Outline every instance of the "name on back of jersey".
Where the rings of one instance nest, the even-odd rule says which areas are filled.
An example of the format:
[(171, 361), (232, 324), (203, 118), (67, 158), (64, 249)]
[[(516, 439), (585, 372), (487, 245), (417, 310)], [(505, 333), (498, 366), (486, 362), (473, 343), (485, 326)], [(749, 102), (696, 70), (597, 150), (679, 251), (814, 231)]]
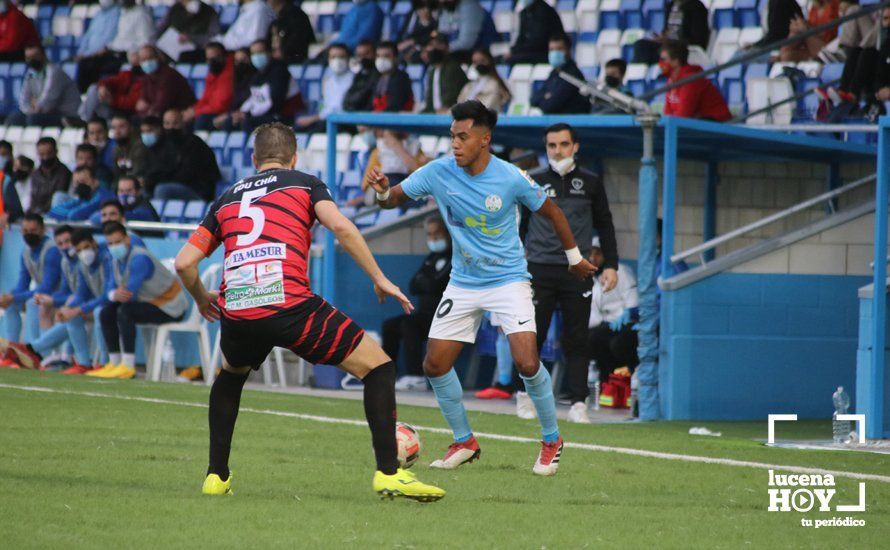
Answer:
[(274, 259), (286, 260), (286, 246), (281, 243), (265, 243), (233, 251), (225, 260), (225, 269), (230, 269), (241, 265), (245, 263), (259, 260)]
[(248, 190), (252, 188), (267, 185), (278, 181), (278, 176), (274, 174), (264, 178), (256, 180), (251, 180), (240, 182), (233, 188), (232, 192), (236, 194), (242, 191)]

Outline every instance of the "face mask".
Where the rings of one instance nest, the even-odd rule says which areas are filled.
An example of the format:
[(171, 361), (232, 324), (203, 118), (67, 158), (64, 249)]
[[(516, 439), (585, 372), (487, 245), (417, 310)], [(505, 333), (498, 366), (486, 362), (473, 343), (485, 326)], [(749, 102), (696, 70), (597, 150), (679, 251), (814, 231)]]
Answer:
[(188, 13), (193, 14), (197, 14), (200, 9), (200, 2), (196, 0), (191, 0), (185, 4), (185, 8)]
[(479, 65), (475, 65), (474, 67), (478, 73), (478, 74), (483, 76), (486, 75), (491, 74), (493, 70), (492, 66), (485, 64), (481, 64)]
[(168, 129), (164, 130), (164, 135), (170, 138), (174, 139), (178, 139), (182, 137), (183, 133), (183, 131), (179, 129)]
[(657, 63), (661, 71), (662, 75), (668, 76), (672, 73), (673, 69), (669, 62), (665, 60), (661, 60)]
[(158, 138), (157, 134), (153, 133), (143, 133), (141, 136), (142, 141), (145, 146), (150, 148), (154, 146), (157, 142)]
[(561, 50), (551, 50), (548, 54), (548, 61), (551, 67), (557, 68), (565, 64), (566, 60), (566, 54)]
[(89, 249), (85, 249), (78, 252), (77, 253), (78, 260), (82, 263), (87, 266), (92, 265), (96, 257), (96, 251), (90, 247)]
[(29, 177), (30, 173), (24, 170), (17, 170), (12, 172), (12, 177), (14, 181), (25, 181)]
[(118, 194), (118, 199), (121, 204), (125, 206), (132, 206), (136, 201), (136, 196), (129, 194)]
[(99, 0), (99, 4), (101, 9), (106, 9), (113, 6), (115, 2), (113, 1), (115, 0)]
[(92, 189), (91, 186), (85, 183), (78, 183), (75, 187), (75, 194), (80, 200), (84, 201), (89, 200), (92, 193)]
[(621, 80), (617, 77), (611, 75), (607, 75), (604, 80), (605, 80), (605, 84), (609, 87), (614, 88), (618, 88), (621, 84)]
[(444, 252), (447, 248), (448, 243), (446, 239), (438, 239), (434, 240), (428, 240), (427, 243), (429, 250), (434, 253), (439, 253)]
[(33, 72), (38, 73), (43, 69), (44, 65), (43, 61), (38, 59), (32, 59), (27, 61), (27, 65)]
[(367, 131), (362, 134), (362, 137), (369, 150), (376, 147), (376, 134), (372, 131)]
[(341, 57), (336, 57), (329, 60), (329, 67), (335, 74), (340, 75), (345, 73), (349, 68), (349, 64), (345, 58)]
[(74, 247), (69, 247), (63, 250), (62, 250), (66, 256), (70, 259), (73, 259), (77, 257), (77, 253)]
[(140, 63), (140, 67), (145, 74), (149, 75), (153, 73), (158, 70), (159, 64), (156, 59), (150, 59)]
[(256, 69), (261, 71), (266, 68), (269, 62), (268, 55), (265, 53), (254, 53), (250, 55), (251, 63)]
[(428, 50), (427, 57), (430, 64), (439, 64), (444, 60), (445, 56), (444, 51), (437, 49)]
[(40, 245), (42, 242), (43, 238), (41, 235), (33, 233), (28, 233), (23, 235), (23, 239), (27, 246), (33, 249)]
[(390, 72), (393, 68), (393, 60), (386, 58), (375, 58), (375, 66), (378, 72), (382, 73), (386, 73)]
[(225, 60), (221, 58), (213, 58), (208, 60), (208, 70), (213, 74), (220, 74), (225, 68)]
[(574, 167), (575, 162), (573, 158), (569, 157), (558, 161), (552, 159), (548, 159), (549, 164), (551, 168), (561, 176), (564, 176), (570, 172)]
[(42, 160), (40, 165), (41, 169), (49, 170), (53, 168), (56, 164), (58, 159), (54, 158), (48, 158), (50, 159)]
[(104, 141), (93, 142), (92, 145), (94, 145), (100, 152), (104, 149), (107, 144), (107, 140), (102, 140)]
[(108, 249), (110, 254), (112, 258), (119, 261), (124, 259), (128, 253), (127, 245), (123, 243), (119, 243), (117, 244), (112, 244), (108, 245)]

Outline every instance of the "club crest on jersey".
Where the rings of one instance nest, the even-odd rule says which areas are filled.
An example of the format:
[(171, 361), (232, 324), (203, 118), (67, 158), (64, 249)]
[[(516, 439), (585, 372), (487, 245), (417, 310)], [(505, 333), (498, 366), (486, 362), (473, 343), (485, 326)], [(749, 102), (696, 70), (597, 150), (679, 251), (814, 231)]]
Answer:
[(279, 243), (265, 243), (234, 251), (225, 259), (225, 268), (229, 269), (252, 261), (277, 259), (281, 260), (286, 259), (286, 245)]
[(573, 178), (571, 181), (572, 190), (571, 188), (570, 193), (575, 194), (583, 193), (584, 181), (580, 178)]
[(498, 212), (502, 207), (502, 200), (500, 196), (495, 194), (493, 194), (486, 197), (485, 202), (486, 209), (490, 212)]

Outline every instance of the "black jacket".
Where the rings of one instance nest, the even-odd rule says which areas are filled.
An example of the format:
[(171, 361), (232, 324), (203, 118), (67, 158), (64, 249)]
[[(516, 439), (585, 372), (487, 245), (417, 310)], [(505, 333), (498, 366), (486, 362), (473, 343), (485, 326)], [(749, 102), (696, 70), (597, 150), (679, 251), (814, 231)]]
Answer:
[(280, 40), (284, 60), (289, 64), (306, 60), (309, 46), (316, 41), (315, 34), (308, 16), (302, 9), (291, 2), (286, 2), (285, 6), (280, 11), (270, 27), (270, 35), (277, 35)]
[(710, 38), (710, 31), (708, 21), (709, 15), (708, 10), (700, 0), (676, 0), (668, 3), (665, 10), (666, 14), (663, 31), (665, 37), (684, 41), (687, 45), (696, 45), (707, 51)]
[(546, 114), (585, 114), (590, 112), (591, 106), (589, 99), (581, 95), (578, 88), (561, 78), (558, 72), (563, 71), (581, 80), (586, 80), (573, 60), (569, 59), (563, 66), (553, 70), (544, 84), (532, 97), (531, 105), (539, 108)]
[(451, 248), (443, 252), (432, 252), (425, 258), (423, 263), (412, 279), (409, 286), (409, 292), (418, 298), (418, 304), (415, 311), (420, 315), (427, 314), (432, 315), (435, 311), (449, 281), (451, 268)]
[(413, 110), (414, 100), (411, 79), (404, 70), (397, 68), (386, 75), (381, 75), (376, 85), (372, 104), (374, 112), (400, 112)]
[(355, 75), (352, 83), (343, 100), (343, 110), (348, 112), (361, 111), (372, 111), (374, 93), (379, 77), (379, 73), (374, 66), (374, 62), (370, 61), (365, 63), (360, 72)]
[(272, 59), (264, 70), (256, 72), (251, 79), (250, 86), (251, 89), (257, 88), (268, 85), (272, 105), (270, 109), (266, 114), (281, 115), (284, 104), (286, 100), (291, 78), (287, 65), (282, 60)]
[(805, 19), (802, 11), (796, 0), (769, 0), (767, 10), (767, 29), (765, 35), (753, 46), (760, 47), (789, 37), (790, 22), (793, 18), (798, 17)]
[[(530, 173), (536, 182), (543, 187), (549, 198), (557, 204), (566, 216), (578, 247), (586, 259), (592, 247), (593, 228), (597, 231), (605, 260), (603, 267), (617, 269), (618, 261), (617, 243), (610, 209), (604, 186), (599, 176), (576, 165), (572, 171), (562, 177), (549, 167), (539, 169)], [(532, 263), (563, 265), (568, 264), (565, 252), (549, 220), (524, 208), (520, 229), (526, 248), (527, 260)]]
[(215, 195), (216, 183), (222, 178), (215, 155), (205, 142), (193, 134), (187, 134), (172, 132), (164, 132), (153, 147), (149, 148), (144, 176), (148, 194), (153, 194), (155, 186), (160, 183), (173, 182), (184, 184), (192, 189), (206, 201), (212, 201)]
[(548, 44), (551, 36), (564, 34), (564, 30), (562, 22), (556, 10), (543, 0), (535, 0), (532, 4), (519, 13), (519, 23), (518, 36), (510, 51), (509, 63), (546, 63), (548, 58)]

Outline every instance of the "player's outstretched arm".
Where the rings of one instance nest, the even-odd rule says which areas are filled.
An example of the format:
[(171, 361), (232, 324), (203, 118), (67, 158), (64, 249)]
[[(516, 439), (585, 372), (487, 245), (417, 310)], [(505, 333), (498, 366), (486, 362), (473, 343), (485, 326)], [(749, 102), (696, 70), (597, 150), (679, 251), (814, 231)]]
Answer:
[(202, 316), (209, 321), (217, 321), (220, 317), (220, 312), (217, 304), (218, 292), (210, 292), (204, 286), (200, 278), (198, 266), (206, 256), (202, 250), (190, 243), (186, 243), (175, 258), (175, 268), (186, 289), (193, 297)]
[[(386, 175), (381, 172), (377, 166), (371, 169), (368, 177), (370, 185), (377, 193), (376, 201), (381, 208), (388, 209), (396, 208), (407, 201), (408, 197), (402, 189), (401, 184), (394, 187), (390, 187), (389, 181)], [(382, 200), (381, 201), (381, 197), (386, 197)]]
[(315, 207), (316, 215), (320, 223), (334, 234), (342, 246), (353, 259), (368, 275), (374, 283), (374, 288), (380, 302), (382, 304), (386, 296), (391, 296), (399, 301), (406, 313), (410, 313), (414, 308), (410, 301), (395, 284), (388, 280), (379, 267), (362, 235), (353, 223), (340, 212), (335, 203), (327, 200), (316, 202)]
[(569, 264), (569, 269), (577, 278), (584, 279), (591, 277), (596, 272), (597, 268), (583, 258), (578, 248), (568, 222), (562, 210), (548, 197), (537, 213), (548, 219), (553, 227), (566, 253)]

